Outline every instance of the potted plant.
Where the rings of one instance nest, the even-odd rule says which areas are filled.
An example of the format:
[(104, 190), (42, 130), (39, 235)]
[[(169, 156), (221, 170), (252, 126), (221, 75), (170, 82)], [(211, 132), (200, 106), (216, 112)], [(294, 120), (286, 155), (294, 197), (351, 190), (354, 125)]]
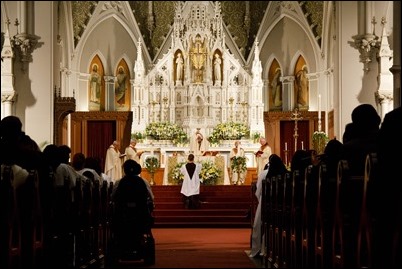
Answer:
[(151, 176), (151, 179), (150, 184), (153, 185), (155, 184), (154, 180), (154, 176), (156, 172), (156, 171), (159, 167), (160, 166), (159, 161), (155, 156), (150, 156), (145, 159), (145, 166), (148, 172)]
[(238, 156), (234, 156), (231, 162), (231, 168), (233, 172), (237, 173), (241, 173), (246, 171), (247, 170), (247, 166), (246, 161), (247, 163), (247, 158), (245, 157)]
[(312, 137), (313, 147), (317, 154), (322, 154), (329, 139), (326, 133), (321, 131), (315, 131)]

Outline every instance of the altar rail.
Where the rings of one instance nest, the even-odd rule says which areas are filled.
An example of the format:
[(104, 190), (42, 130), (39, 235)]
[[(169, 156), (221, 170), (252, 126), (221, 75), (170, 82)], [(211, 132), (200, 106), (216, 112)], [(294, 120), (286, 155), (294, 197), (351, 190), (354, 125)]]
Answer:
[[(190, 152), (189, 147), (184, 147), (174, 146), (165, 142), (165, 145), (161, 144), (148, 143), (146, 144), (137, 144), (138, 149), (144, 152), (141, 157), (140, 163), (144, 168), (144, 162), (147, 157), (152, 156), (156, 156), (160, 162), (161, 167), (163, 168), (166, 166), (168, 158), (175, 155), (180, 156), (187, 156)], [(242, 147), (245, 151), (245, 155), (247, 158), (247, 167), (254, 168), (256, 167), (255, 152), (257, 152), (261, 144), (255, 144), (248, 142), (242, 141)], [(229, 156), (231, 149), (234, 145), (234, 140), (230, 142), (226, 141), (220, 146), (211, 146), (206, 150), (217, 152), (219, 155), (226, 156), (226, 165), (229, 166)]]

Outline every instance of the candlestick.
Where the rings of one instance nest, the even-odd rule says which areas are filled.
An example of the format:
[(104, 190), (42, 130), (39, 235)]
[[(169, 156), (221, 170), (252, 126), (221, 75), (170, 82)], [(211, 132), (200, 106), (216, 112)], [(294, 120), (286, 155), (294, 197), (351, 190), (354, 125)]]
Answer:
[(285, 142), (285, 150), (289, 149), (287, 147), (287, 142)]
[(301, 141), (301, 149), (304, 150), (304, 143), (305, 142)]
[(318, 97), (318, 120), (321, 120), (321, 94), (319, 94)]

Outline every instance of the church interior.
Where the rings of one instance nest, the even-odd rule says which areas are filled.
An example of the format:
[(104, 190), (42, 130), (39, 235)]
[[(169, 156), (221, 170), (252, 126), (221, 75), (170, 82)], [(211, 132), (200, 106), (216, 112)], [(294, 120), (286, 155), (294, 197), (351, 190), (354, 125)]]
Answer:
[[(351, 112), (357, 105), (365, 103), (373, 105), (381, 117), (400, 104), (399, 68), (400, 48), (398, 3), (391, 1), (340, 2), (278, 1), (215, 2), (197, 1), (160, 1), (148, 2), (112, 1), (42, 2), (4, 1), (2, 7), (2, 116), (15, 115), (21, 119), (25, 132), (41, 145), (52, 143), (69, 145), (74, 153), (94, 154), (104, 158), (105, 150), (113, 140), (120, 140), (123, 147), (128, 146), (131, 134), (138, 132), (143, 133), (148, 125), (155, 122), (169, 122), (180, 125), (189, 137), (199, 128), (207, 139), (217, 124), (224, 122), (244, 122), (252, 134), (257, 133), (266, 137), (274, 152), (282, 157), (286, 142), (291, 153), (300, 148), (303, 140), (305, 148), (312, 147), (312, 133), (323, 130), (330, 138), (341, 140), (346, 124), (351, 121)], [(98, 146), (90, 143), (99, 122), (111, 124), (111, 134)], [(298, 141), (294, 140), (294, 112), (296, 108), (300, 114)], [(99, 76), (97, 83), (91, 76), (94, 68)]]
[[(1, 119), (11, 116), (20, 118), (23, 132), (36, 142), (42, 152), (48, 145), (66, 145), (71, 149), (70, 156), (80, 153), (100, 159), (101, 170), (105, 170), (106, 152), (114, 140), (121, 144), (121, 153), (134, 140), (139, 151), (143, 177), (150, 181), (153, 187), (178, 184), (172, 177), (175, 168), (184, 163), (190, 153), (196, 154), (196, 161), (212, 161), (221, 172), (215, 185), (233, 185), (232, 148), (240, 142), (245, 158), (245, 173), (240, 185), (255, 187), (260, 172), (256, 155), (261, 149), (260, 138), (265, 138), (273, 155), (278, 155), (290, 171), (297, 150), (313, 150), (320, 157), (327, 142), (337, 140), (343, 143), (356, 108), (362, 105), (370, 105), (375, 109), (382, 124), (387, 114), (401, 107), (400, 72), (400, 1), (1, 1), (1, 42)], [(277, 259), (265, 253), (266, 263), (278, 267), (289, 266), (274, 247)], [(361, 264), (351, 262), (346, 256), (330, 265), (336, 267)], [(374, 161), (371, 155), (361, 167), (369, 169)], [(155, 156), (157, 160), (157, 168), (149, 170), (149, 162)], [(265, 220), (267, 234), (275, 224)], [(274, 242), (264, 242), (268, 250)], [(390, 130), (396, 132), (399, 127), (394, 125)], [(366, 169), (365, 179), (371, 178)]]

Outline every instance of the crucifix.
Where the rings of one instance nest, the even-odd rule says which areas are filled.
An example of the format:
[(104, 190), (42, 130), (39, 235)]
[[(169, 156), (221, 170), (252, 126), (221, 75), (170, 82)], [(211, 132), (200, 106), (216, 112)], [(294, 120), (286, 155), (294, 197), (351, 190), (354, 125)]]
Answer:
[(298, 121), (302, 119), (301, 114), (299, 111), (300, 110), (296, 107), (293, 111), (292, 114), (291, 119), (295, 121), (294, 134), (293, 133), (294, 141), (294, 145), (295, 145), (294, 149), (295, 151), (297, 150), (297, 146), (298, 134)]

